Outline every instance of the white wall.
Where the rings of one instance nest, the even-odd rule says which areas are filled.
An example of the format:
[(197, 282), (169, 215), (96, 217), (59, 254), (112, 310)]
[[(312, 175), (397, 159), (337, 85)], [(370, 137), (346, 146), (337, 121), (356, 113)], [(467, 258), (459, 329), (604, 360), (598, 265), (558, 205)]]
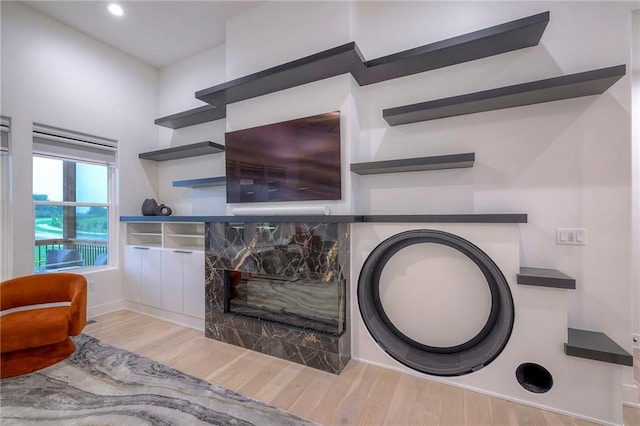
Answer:
[[(225, 201), (226, 197), (225, 187), (187, 188), (173, 187), (172, 182), (176, 180), (185, 180), (225, 175), (224, 153), (168, 161), (159, 163), (159, 203), (166, 203), (172, 208), (174, 215), (218, 215), (226, 213)], [(164, 68), (160, 71), (159, 98), (159, 116), (164, 116), (207, 105), (195, 97), (195, 92), (226, 81), (225, 60), (226, 46), (220, 46)], [(224, 144), (225, 119), (174, 130), (160, 127), (160, 147), (178, 146), (207, 141)]]
[[(152, 167), (145, 171), (136, 155), (140, 152), (156, 149), (158, 144), (158, 132), (152, 121), (156, 118), (158, 99), (157, 93), (158, 75), (156, 70), (130, 57), (49, 18), (18, 2), (1, 2), (2, 84), (2, 114), (12, 118), (11, 149), (12, 174), (11, 178), (9, 218), (13, 234), (9, 246), (12, 255), (10, 276), (17, 276), (32, 273), (33, 246), (32, 167), (32, 123), (36, 122), (117, 140), (119, 144), (118, 157), (119, 169), (115, 203), (116, 215), (139, 215), (142, 199), (154, 196), (153, 186), (157, 185), (157, 171)], [(89, 313), (94, 314), (111, 308), (122, 300), (122, 288), (117, 258), (114, 269), (87, 274), (92, 290), (89, 295)], [(117, 221), (113, 237), (117, 239), (121, 225)]]
[[(567, 326), (605, 332), (626, 349), (631, 351), (631, 161), (631, 79), (629, 74), (602, 95), (392, 127), (382, 119), (382, 109), (604, 67), (630, 63), (632, 2), (355, 2), (350, 4), (337, 2), (269, 3), (228, 21), (225, 61), (227, 81), (355, 40), (367, 60), (549, 10), (551, 19), (539, 46), (360, 88), (346, 75), (228, 105), (227, 131), (308, 115), (339, 105), (348, 124), (343, 142), (343, 180), (352, 193), (335, 209), (339, 212), (385, 214), (422, 213), (528, 213), (530, 222), (519, 226), (518, 253), (507, 266), (510, 284), (514, 284), (518, 265), (559, 269), (577, 279), (577, 289), (559, 298), (528, 300), (523, 296), (520, 309), (535, 324), (535, 316), (548, 309), (558, 321), (541, 321), (535, 336), (554, 335), (554, 346), (563, 347)], [(621, 382), (629, 380), (623, 369), (568, 359), (559, 350), (554, 352), (564, 400), (554, 408), (610, 422), (618, 421)], [(350, 176), (348, 163), (475, 151), (477, 161), (472, 169), (371, 176)], [(365, 344), (367, 334), (353, 303), (354, 357), (403, 370), (375, 345)], [(357, 225), (352, 281), (354, 288), (360, 266), (373, 244), (367, 239), (388, 233), (388, 225)], [(555, 229), (561, 227), (587, 228), (587, 246), (556, 246)], [(591, 398), (605, 401), (592, 406), (571, 396), (582, 384)], [(452, 382), (483, 390), (482, 382), (472, 377)], [(591, 369), (597, 380), (587, 385), (574, 378)], [(188, 179), (190, 161), (171, 171)], [(517, 335), (518, 345), (526, 350), (526, 339)], [(515, 389), (501, 390), (518, 400)], [(517, 359), (521, 354), (512, 352), (505, 359)], [(548, 395), (540, 404), (555, 404)], [(182, 204), (183, 198), (162, 200)], [(414, 294), (415, 298), (428, 298), (429, 294)], [(611, 396), (600, 399), (600, 391)], [(216, 204), (225, 199), (216, 195)]]

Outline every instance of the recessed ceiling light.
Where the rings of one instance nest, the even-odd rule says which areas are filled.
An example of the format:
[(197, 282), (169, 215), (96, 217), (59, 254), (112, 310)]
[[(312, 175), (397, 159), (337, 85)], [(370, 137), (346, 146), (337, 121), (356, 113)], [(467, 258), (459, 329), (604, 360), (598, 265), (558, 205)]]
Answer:
[(121, 6), (117, 4), (113, 3), (110, 3), (108, 7), (109, 12), (116, 16), (121, 16), (125, 13), (124, 12)]

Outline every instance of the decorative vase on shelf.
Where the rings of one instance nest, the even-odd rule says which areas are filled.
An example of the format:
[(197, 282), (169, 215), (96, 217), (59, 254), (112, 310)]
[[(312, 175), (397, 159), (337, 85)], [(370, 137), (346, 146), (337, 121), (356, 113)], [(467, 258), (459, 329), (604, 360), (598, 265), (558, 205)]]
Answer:
[(145, 199), (142, 205), (142, 214), (145, 216), (154, 216), (155, 214), (155, 210), (158, 206), (158, 205), (155, 199)]

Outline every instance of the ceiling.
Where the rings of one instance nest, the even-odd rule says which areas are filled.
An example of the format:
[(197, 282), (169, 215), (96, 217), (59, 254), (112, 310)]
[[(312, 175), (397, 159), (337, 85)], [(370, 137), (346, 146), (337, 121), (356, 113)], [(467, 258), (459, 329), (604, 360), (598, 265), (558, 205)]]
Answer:
[(124, 15), (120, 17), (113, 16), (107, 11), (108, 1), (24, 1), (24, 3), (64, 24), (76, 29), (156, 68), (160, 68), (225, 43), (225, 22), (234, 16), (265, 3), (261, 1), (116, 1), (124, 10)]

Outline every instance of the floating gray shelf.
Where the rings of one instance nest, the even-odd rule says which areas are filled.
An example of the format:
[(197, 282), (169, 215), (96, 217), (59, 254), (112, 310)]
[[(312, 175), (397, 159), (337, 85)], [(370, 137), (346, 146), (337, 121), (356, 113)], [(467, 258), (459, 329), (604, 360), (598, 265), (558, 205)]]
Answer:
[(626, 65), (619, 65), (611, 67), (499, 88), (468, 94), (387, 109), (383, 110), (383, 118), (392, 126), (468, 114), (560, 100), (592, 95), (601, 94), (626, 74)]
[(565, 343), (564, 348), (566, 354), (572, 356), (628, 366), (633, 366), (633, 356), (625, 350), (603, 333), (569, 328), (568, 331), (568, 343)]
[(527, 223), (527, 214), (440, 214), (438, 215), (331, 215), (297, 216), (292, 215), (232, 216), (121, 216), (119, 221), (128, 222), (162, 222), (167, 221), (190, 222), (216, 222), (235, 223), (270, 222), (285, 223), (289, 222), (300, 223), (308, 222), (327, 223), (359, 223), (368, 222), (409, 223)]
[(363, 222), (409, 223), (527, 223), (527, 214), (428, 214), (426, 215), (367, 215), (363, 216)]
[(190, 157), (224, 152), (225, 148), (223, 145), (208, 141), (197, 143), (148, 152), (142, 153), (139, 154), (139, 158), (157, 161), (164, 161)]
[(421, 171), (461, 168), (468, 168), (473, 166), (475, 158), (475, 153), (465, 153), (463, 154), (457, 154), (438, 156), (424, 157), (382, 161), (358, 163), (351, 164), (351, 171), (357, 174), (361, 175), (404, 172)]
[(177, 129), (212, 121), (226, 117), (226, 108), (221, 109), (211, 105), (207, 105), (197, 108), (171, 115), (159, 118), (155, 120), (155, 124), (173, 129)]
[(368, 61), (364, 60), (356, 44), (352, 42), (309, 56), (196, 92), (196, 98), (216, 106), (219, 110), (221, 119), (226, 115), (226, 105), (232, 103), (283, 90), (347, 73), (351, 73), (360, 86), (367, 85), (503, 53), (532, 46), (537, 45), (549, 21), (549, 11), (427, 45)]
[(214, 177), (185, 180), (173, 181), (172, 186), (177, 187), (182, 187), (199, 188), (203, 187), (224, 186), (226, 185), (226, 179), (225, 175), (220, 177)]
[(518, 275), (517, 273), (517, 284), (525, 285), (571, 289), (576, 289), (576, 284), (575, 279), (557, 270), (551, 269), (521, 267)]

